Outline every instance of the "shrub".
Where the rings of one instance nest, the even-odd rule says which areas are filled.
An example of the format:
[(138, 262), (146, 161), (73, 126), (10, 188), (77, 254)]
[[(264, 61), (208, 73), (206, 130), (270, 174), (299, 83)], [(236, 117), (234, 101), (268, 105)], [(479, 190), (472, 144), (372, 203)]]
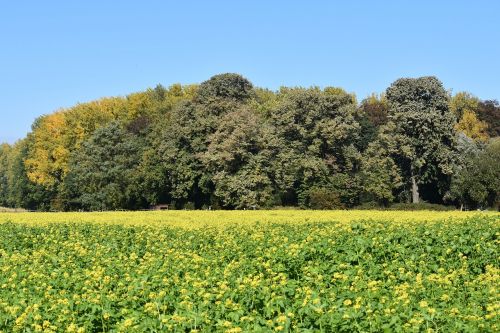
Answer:
[(328, 189), (324, 188), (314, 188), (308, 191), (308, 204), (309, 208), (316, 209), (344, 209), (345, 207), (341, 201), (340, 197), (338, 193)]
[(396, 203), (391, 205), (388, 209), (391, 210), (408, 210), (412, 211), (419, 210), (445, 211), (456, 210), (456, 207), (437, 204), (434, 204), (423, 202), (415, 204), (413, 203)]

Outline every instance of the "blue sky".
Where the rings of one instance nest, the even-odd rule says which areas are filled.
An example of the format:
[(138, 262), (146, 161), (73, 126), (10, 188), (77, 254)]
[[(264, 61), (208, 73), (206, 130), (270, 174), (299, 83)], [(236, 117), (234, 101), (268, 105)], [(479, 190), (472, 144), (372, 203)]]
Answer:
[(446, 88), (455, 91), (467, 90), (483, 99), (500, 99), (500, 1), (255, 1), (92, 1), (19, 1), (0, 1), (0, 141), (12, 142), (25, 136), (35, 118), (61, 108), (105, 96), (124, 95), (160, 84), (202, 82), (218, 72), (238, 72), (250, 79), (255, 85), (275, 89), (281, 86), (340, 86), (362, 98), (372, 92), (381, 92), (397, 78), (436, 75), (442, 80)]

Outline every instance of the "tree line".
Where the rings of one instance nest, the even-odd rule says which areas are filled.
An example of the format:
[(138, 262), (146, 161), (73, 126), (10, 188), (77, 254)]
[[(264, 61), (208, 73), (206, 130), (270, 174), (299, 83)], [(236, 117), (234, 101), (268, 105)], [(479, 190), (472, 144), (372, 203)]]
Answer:
[(381, 95), (374, 94), (358, 103), (355, 95), (337, 87), (283, 87), (276, 91), (255, 87), (239, 74), (219, 74), (198, 85), (173, 85), (167, 88), (160, 86), (123, 97), (103, 98), (39, 117), (33, 124), (31, 132), (13, 145), (0, 145), (0, 206), (44, 210), (94, 210), (141, 209), (163, 203), (179, 209), (242, 209), (287, 206), (320, 209), (387, 206), (396, 203), (428, 202), (472, 209), (499, 206), (500, 174), (500, 107), (497, 101), (481, 100), (465, 91), (452, 95), (436, 77), (399, 78)]

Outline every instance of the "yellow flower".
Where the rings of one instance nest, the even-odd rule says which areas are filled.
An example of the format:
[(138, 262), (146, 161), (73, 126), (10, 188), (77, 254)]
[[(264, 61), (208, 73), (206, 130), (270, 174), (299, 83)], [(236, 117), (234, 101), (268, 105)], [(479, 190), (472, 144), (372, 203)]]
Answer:
[(420, 307), (424, 308), (428, 306), (428, 302), (424, 301), (420, 301), (419, 304)]
[(233, 327), (235, 328), (231, 328), (227, 330), (226, 329), (226, 333), (237, 333), (242, 332), (242, 329), (239, 327)]
[(285, 323), (287, 321), (287, 317), (284, 315), (282, 315), (278, 317), (276, 321), (279, 323)]
[(352, 304), (352, 301), (349, 299), (345, 299), (347, 300), (344, 300), (343, 304), (346, 306), (348, 306)]
[(126, 319), (123, 323), (123, 327), (126, 328), (130, 327), (132, 326), (134, 322), (133, 319)]

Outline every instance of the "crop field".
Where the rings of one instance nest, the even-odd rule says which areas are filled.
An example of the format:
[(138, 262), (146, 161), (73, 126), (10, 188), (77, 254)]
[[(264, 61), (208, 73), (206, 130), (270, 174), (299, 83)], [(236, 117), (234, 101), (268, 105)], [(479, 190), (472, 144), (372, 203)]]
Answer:
[(364, 332), (494, 332), (500, 330), (500, 214), (491, 212), (317, 211), (282, 210), (278, 211), (185, 211), (74, 213), (0, 213), (0, 332)]

